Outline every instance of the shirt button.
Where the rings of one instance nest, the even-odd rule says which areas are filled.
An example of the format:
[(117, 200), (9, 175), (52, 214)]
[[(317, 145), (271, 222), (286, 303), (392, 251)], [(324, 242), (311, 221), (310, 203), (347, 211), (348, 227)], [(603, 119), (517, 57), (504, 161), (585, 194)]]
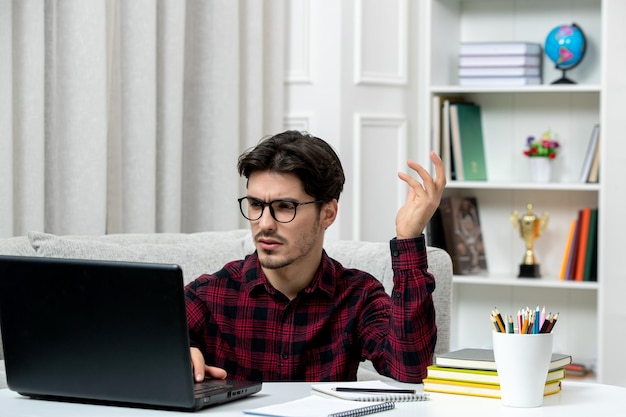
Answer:
[(397, 298), (401, 298), (402, 294), (401, 292), (395, 292), (395, 297)]
[(397, 257), (399, 256), (399, 251), (397, 250), (393, 250), (392, 252), (392, 256)]
[(288, 360), (288, 355), (287, 353), (283, 353), (282, 356), (282, 358), (286, 360), (287, 358)]

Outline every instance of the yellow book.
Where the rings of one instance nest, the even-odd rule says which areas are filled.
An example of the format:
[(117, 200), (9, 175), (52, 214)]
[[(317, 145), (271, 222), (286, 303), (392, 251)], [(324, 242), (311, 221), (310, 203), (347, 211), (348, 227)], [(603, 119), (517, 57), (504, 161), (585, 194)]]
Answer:
[(571, 248), (573, 238), (576, 227), (576, 220), (572, 220), (571, 222), (565, 249), (559, 278), (564, 281), (566, 278), (565, 276), (569, 259)]
[[(432, 365), (427, 367), (427, 378), (440, 380), (441, 379), (455, 381), (475, 383), (482, 384), (499, 385), (500, 381), (497, 371), (487, 370), (480, 370), (460, 368), (442, 367)], [(546, 383), (557, 381), (565, 378), (566, 372), (564, 368), (559, 368), (547, 372)]]
[[(500, 385), (474, 383), (431, 378), (425, 378), (423, 382), (425, 392), (434, 392), (465, 395), (492, 398), (501, 398)], [(554, 394), (561, 391), (561, 380), (546, 383), (543, 396)]]

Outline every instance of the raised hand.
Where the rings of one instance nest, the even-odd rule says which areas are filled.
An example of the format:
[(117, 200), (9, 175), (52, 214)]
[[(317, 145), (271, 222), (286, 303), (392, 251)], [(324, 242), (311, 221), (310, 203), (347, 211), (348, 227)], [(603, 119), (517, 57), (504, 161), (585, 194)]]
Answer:
[(409, 175), (403, 172), (398, 172), (398, 177), (402, 180), (407, 183), (409, 187), (405, 204), (399, 210), (396, 217), (396, 235), (397, 239), (414, 238), (420, 236), (423, 232), (430, 219), (438, 207), (446, 184), (445, 172), (443, 163), (436, 153), (431, 152), (430, 158), (435, 167), (435, 174), (434, 179), (425, 168), (413, 161), (409, 160), (406, 164), (421, 178), (421, 182)]

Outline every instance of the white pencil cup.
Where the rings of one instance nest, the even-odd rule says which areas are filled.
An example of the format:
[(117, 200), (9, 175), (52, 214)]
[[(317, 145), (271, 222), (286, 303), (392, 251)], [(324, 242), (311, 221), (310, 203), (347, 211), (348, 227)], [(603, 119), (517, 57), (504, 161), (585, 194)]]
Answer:
[(503, 405), (514, 407), (539, 407), (543, 405), (544, 391), (547, 375), (552, 353), (553, 333), (525, 334), (500, 333), (493, 331), (493, 348), (500, 385), (501, 397)]

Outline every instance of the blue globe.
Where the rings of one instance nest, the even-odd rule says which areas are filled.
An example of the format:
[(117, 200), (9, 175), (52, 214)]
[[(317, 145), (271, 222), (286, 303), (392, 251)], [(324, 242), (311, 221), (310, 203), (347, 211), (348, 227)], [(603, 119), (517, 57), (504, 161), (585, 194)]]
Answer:
[(556, 68), (563, 71), (563, 77), (554, 83), (573, 83), (565, 77), (565, 71), (571, 69), (580, 63), (584, 56), (586, 48), (586, 39), (580, 27), (575, 24), (570, 25), (560, 25), (552, 29), (547, 36), (545, 41), (544, 50), (546, 54), (554, 63)]

